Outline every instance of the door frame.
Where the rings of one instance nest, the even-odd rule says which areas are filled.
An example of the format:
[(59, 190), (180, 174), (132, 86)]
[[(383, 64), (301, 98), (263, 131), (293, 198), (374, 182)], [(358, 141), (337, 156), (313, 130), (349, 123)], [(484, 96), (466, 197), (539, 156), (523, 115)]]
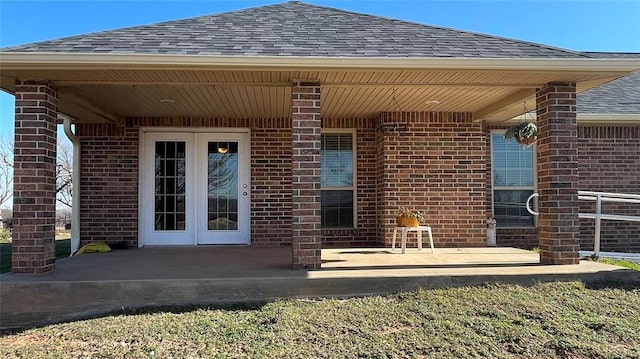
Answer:
[[(145, 147), (148, 140), (147, 135), (156, 133), (166, 135), (168, 141), (172, 135), (176, 135), (176, 139), (183, 139), (190, 135), (192, 144), (191, 159), (187, 158), (187, 163), (193, 163), (196, 156), (196, 151), (198, 147), (197, 138), (196, 134), (225, 134), (223, 133), (236, 134), (245, 138), (243, 148), (246, 154), (245, 158), (247, 167), (245, 183), (247, 184), (247, 214), (243, 224), (246, 225), (247, 237), (248, 241), (241, 243), (249, 246), (251, 242), (251, 222), (250, 218), (251, 208), (251, 151), (251, 137), (249, 128), (235, 128), (187, 127), (178, 127), (169, 126), (165, 127), (139, 127), (138, 170), (138, 247), (143, 247), (146, 245), (163, 245), (165, 244), (147, 243), (146, 236), (150, 233), (146, 232), (152, 227), (148, 227), (150, 217), (146, 214), (155, 209), (154, 205), (145, 195), (144, 189), (147, 188), (147, 176), (150, 175), (146, 170), (144, 165), (145, 157)], [(194, 207), (192, 211), (195, 214), (191, 220), (187, 220), (188, 223), (192, 222), (193, 230), (193, 237), (191, 243), (181, 243), (177, 245), (199, 245), (197, 235), (198, 230), (197, 201), (192, 200), (190, 205)], [(192, 198), (198, 195), (197, 191), (198, 185), (194, 180), (195, 186), (186, 192), (192, 192)], [(192, 175), (196, 176), (200, 171), (196, 168)], [(168, 243), (165, 245), (176, 245), (175, 243)]]
[[(223, 230), (209, 231), (204, 224), (208, 224), (207, 211), (208, 201), (195, 200), (196, 210), (196, 241), (198, 245), (235, 244), (246, 245), (250, 244), (250, 213), (251, 199), (250, 174), (250, 138), (248, 134), (235, 132), (231, 133), (203, 132), (195, 133), (196, 156), (198, 165), (196, 169), (196, 195), (200, 197), (207, 196), (207, 184), (204, 180), (207, 176), (207, 150), (209, 141), (237, 141), (239, 146), (238, 151), (238, 201), (237, 205), (238, 213), (238, 230)], [(223, 243), (217, 243), (212, 237), (225, 235), (234, 238)], [(241, 168), (244, 163), (245, 168)]]

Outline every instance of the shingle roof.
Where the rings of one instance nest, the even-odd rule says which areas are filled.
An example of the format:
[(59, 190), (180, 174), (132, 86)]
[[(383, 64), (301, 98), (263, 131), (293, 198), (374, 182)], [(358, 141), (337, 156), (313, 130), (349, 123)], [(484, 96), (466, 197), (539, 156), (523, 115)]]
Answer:
[(186, 55), (348, 57), (446, 57), (469, 58), (584, 58), (589, 56), (576, 52), (528, 42), (420, 24), (292, 1), (284, 3), (186, 19), (88, 34), (0, 49), (9, 52), (105, 53), (175, 54)]
[(583, 54), (593, 58), (633, 58), (640, 59), (640, 53), (622, 52), (582, 52)]
[[(577, 95), (577, 109), (578, 113), (608, 114), (640, 114), (640, 70), (629, 75), (583, 92)], [(636, 58), (640, 59), (640, 53), (622, 53), (600, 52), (586, 52), (590, 57), (605, 58)]]

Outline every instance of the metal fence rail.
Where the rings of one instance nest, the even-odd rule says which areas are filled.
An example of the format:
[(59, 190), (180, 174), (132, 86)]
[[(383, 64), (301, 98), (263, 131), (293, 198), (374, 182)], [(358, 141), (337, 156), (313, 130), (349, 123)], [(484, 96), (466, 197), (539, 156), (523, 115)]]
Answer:
[[(579, 213), (579, 218), (595, 219), (594, 255), (599, 256), (600, 248), (601, 220), (607, 220), (640, 222), (640, 216), (608, 214), (602, 213), (602, 202), (609, 202), (627, 203), (636, 204), (640, 204), (640, 195), (602, 192), (586, 191), (578, 191), (578, 200), (595, 201), (596, 203), (596, 213)], [(534, 211), (529, 204), (533, 198), (538, 197), (538, 193), (533, 193), (527, 200), (526, 205), (526, 209), (532, 214), (537, 216), (539, 213)]]
[(640, 222), (640, 216), (605, 214), (602, 213), (602, 202), (609, 202), (627, 203), (636, 204), (640, 204), (640, 195), (602, 192), (584, 191), (578, 191), (578, 200), (595, 201), (596, 203), (596, 213), (579, 213), (579, 218), (584, 218), (595, 219), (594, 255), (599, 256), (600, 250), (600, 242), (601, 220), (612, 220), (623, 221)]

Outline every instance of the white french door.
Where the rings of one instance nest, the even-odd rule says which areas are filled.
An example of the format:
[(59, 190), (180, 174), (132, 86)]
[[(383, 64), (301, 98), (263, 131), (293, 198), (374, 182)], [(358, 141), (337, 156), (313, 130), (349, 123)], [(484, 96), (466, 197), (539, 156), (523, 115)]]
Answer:
[(250, 213), (249, 176), (249, 150), (247, 134), (231, 133), (203, 133), (197, 135), (197, 152), (196, 157), (198, 165), (196, 170), (197, 180), (197, 225), (196, 235), (198, 244), (249, 244)]
[(248, 132), (230, 132), (216, 133), (200, 132), (196, 133), (142, 132), (144, 136), (141, 157), (141, 241), (141, 245), (186, 245), (209, 244), (250, 244), (250, 178), (249, 169), (250, 161)]

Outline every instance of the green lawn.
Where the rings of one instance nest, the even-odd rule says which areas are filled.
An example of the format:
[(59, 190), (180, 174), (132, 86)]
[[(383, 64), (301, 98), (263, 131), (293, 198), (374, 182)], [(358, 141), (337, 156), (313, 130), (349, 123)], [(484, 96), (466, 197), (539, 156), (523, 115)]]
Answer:
[(640, 358), (640, 289), (591, 287), (579, 282), (538, 284), (530, 287), (503, 285), (420, 291), (396, 295), (336, 300), (283, 300), (251, 308), (190, 308), (132, 312), (101, 318), (47, 326), (0, 337), (0, 358), (57, 358), (80, 357), (105, 358), (220, 358), (234, 357), (259, 358), (432, 358), (486, 358), (490, 357), (509, 358)]
[(610, 258), (601, 258), (599, 261), (606, 264), (620, 266), (620, 267), (624, 267), (638, 271), (640, 271), (640, 264), (632, 262), (627, 260)]
[[(11, 271), (11, 243), (0, 243), (0, 273), (3, 273)], [(56, 259), (68, 257), (70, 253), (70, 238), (65, 240), (56, 240)]]

